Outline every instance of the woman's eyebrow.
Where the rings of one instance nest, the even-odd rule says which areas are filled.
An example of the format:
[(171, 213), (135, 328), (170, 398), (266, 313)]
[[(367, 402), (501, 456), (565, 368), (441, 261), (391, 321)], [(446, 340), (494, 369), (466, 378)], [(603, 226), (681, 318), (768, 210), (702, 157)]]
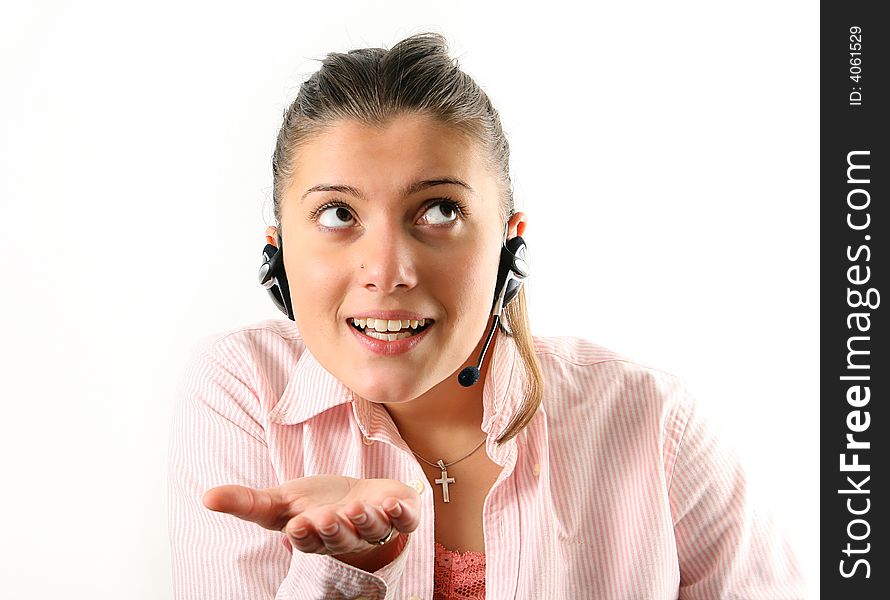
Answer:
[[(458, 185), (465, 188), (471, 193), (475, 193), (472, 187), (464, 181), (458, 178), (450, 177), (441, 177), (443, 178), (428, 179), (415, 182), (405, 187), (402, 192), (403, 196), (408, 196), (428, 188), (440, 185), (449, 184)], [(366, 200), (366, 197), (359, 189), (352, 186), (340, 184), (318, 184), (308, 189), (301, 198), (300, 203), (311, 193), (315, 192), (334, 191), (351, 195), (362, 200)]]

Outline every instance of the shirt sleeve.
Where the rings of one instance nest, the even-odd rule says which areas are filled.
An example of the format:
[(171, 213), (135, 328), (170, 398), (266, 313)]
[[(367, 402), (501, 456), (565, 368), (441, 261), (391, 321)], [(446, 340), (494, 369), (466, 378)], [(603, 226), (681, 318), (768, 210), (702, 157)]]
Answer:
[(736, 452), (724, 442), (692, 398), (684, 390), (680, 411), (686, 419), (681, 431), (669, 491), (680, 569), (680, 600), (744, 599), (749, 600), (793, 600), (806, 598), (806, 590), (797, 560), (782, 530), (773, 523), (771, 515), (756, 503), (749, 492), (745, 474)]
[(207, 489), (226, 484), (235, 484), (257, 488), (270, 487), (279, 483), (270, 463), (261, 419), (260, 403), (248, 383), (209, 345), (202, 348), (194, 355), (181, 380), (171, 431), (168, 461), (168, 531), (170, 539), (174, 599), (179, 600), (233, 599), (255, 600), (275, 598), (279, 587), (287, 572), (291, 557), (282, 541), (285, 535), (229, 515), (208, 510), (200, 500)]
[(259, 489), (281, 484), (271, 464), (266, 440), (262, 405), (245, 373), (250, 370), (236, 355), (230, 358), (208, 343), (194, 354), (181, 379), (172, 424), (168, 458), (168, 530), (171, 547), (173, 594), (174, 600), (295, 600), (325, 598), (351, 598), (384, 599), (403, 574), (407, 552), (414, 536), (409, 536), (405, 547), (394, 561), (372, 574), (325, 555), (294, 552), (283, 533), (266, 529), (257, 524), (207, 509), (200, 500), (208, 489), (225, 484), (236, 484)]
[(404, 573), (408, 548), (415, 536), (409, 535), (405, 546), (394, 560), (372, 574), (326, 555), (295, 552), (293, 558), (292, 575), (287, 577), (281, 589), (280, 598), (291, 600), (314, 600), (320, 598), (336, 600), (393, 600), (398, 581)]

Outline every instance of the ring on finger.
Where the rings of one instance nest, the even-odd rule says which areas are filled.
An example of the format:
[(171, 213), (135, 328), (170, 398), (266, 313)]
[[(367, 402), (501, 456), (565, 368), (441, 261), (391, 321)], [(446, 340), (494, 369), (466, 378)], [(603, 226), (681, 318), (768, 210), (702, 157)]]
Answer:
[(390, 541), (396, 531), (392, 525), (389, 532), (384, 538), (379, 540), (371, 542), (370, 543), (377, 545), (384, 545)]

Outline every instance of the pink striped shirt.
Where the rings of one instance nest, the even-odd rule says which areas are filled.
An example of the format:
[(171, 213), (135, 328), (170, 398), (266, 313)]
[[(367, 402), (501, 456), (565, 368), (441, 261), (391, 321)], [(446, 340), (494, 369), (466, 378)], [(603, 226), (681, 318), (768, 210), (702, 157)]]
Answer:
[[(794, 599), (806, 597), (797, 561), (779, 529), (749, 501), (744, 473), (734, 452), (721, 443), (678, 378), (636, 363), (588, 341), (571, 337), (534, 337), (545, 380), (544, 402), (523, 433), (499, 448), (494, 442), (522, 401), (521, 362), (512, 339), (499, 334), (487, 360), (493, 360), (483, 387), (485, 446), (491, 460), (504, 467), (483, 505), (487, 599)], [(314, 359), (292, 321), (271, 319), (208, 338), (185, 370), (175, 413), (169, 451), (169, 522), (175, 599), (318, 599), (323, 598), (432, 599), (435, 552), (433, 489), (383, 406), (357, 398)], [(403, 481), (421, 491), (421, 523), (395, 561), (371, 574), (327, 556), (288, 550), (284, 534), (205, 508), (200, 500), (206, 489), (226, 483), (269, 488), (291, 479), (318, 474), (341, 474), (357, 478), (389, 478)]]

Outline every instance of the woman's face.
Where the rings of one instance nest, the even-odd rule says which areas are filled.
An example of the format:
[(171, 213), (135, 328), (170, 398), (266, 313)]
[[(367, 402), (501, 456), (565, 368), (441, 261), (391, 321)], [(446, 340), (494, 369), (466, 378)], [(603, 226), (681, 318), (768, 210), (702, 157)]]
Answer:
[[(475, 359), (471, 355), (485, 333), (491, 308), (504, 229), (500, 214), (498, 186), (476, 144), (446, 125), (422, 116), (399, 116), (381, 130), (351, 121), (340, 121), (298, 149), (293, 177), (282, 198), (281, 217), (284, 257), (296, 323), (310, 351), (323, 366), (359, 396), (375, 402), (405, 402), (416, 398)], [(355, 328), (353, 318), (380, 318), (363, 333)], [(419, 318), (427, 319), (427, 329), (411, 329)], [(399, 334), (391, 331), (395, 324), (409, 326)], [(524, 217), (517, 212), (510, 224), (519, 223)], [(401, 338), (394, 342), (378, 339), (389, 336)]]

